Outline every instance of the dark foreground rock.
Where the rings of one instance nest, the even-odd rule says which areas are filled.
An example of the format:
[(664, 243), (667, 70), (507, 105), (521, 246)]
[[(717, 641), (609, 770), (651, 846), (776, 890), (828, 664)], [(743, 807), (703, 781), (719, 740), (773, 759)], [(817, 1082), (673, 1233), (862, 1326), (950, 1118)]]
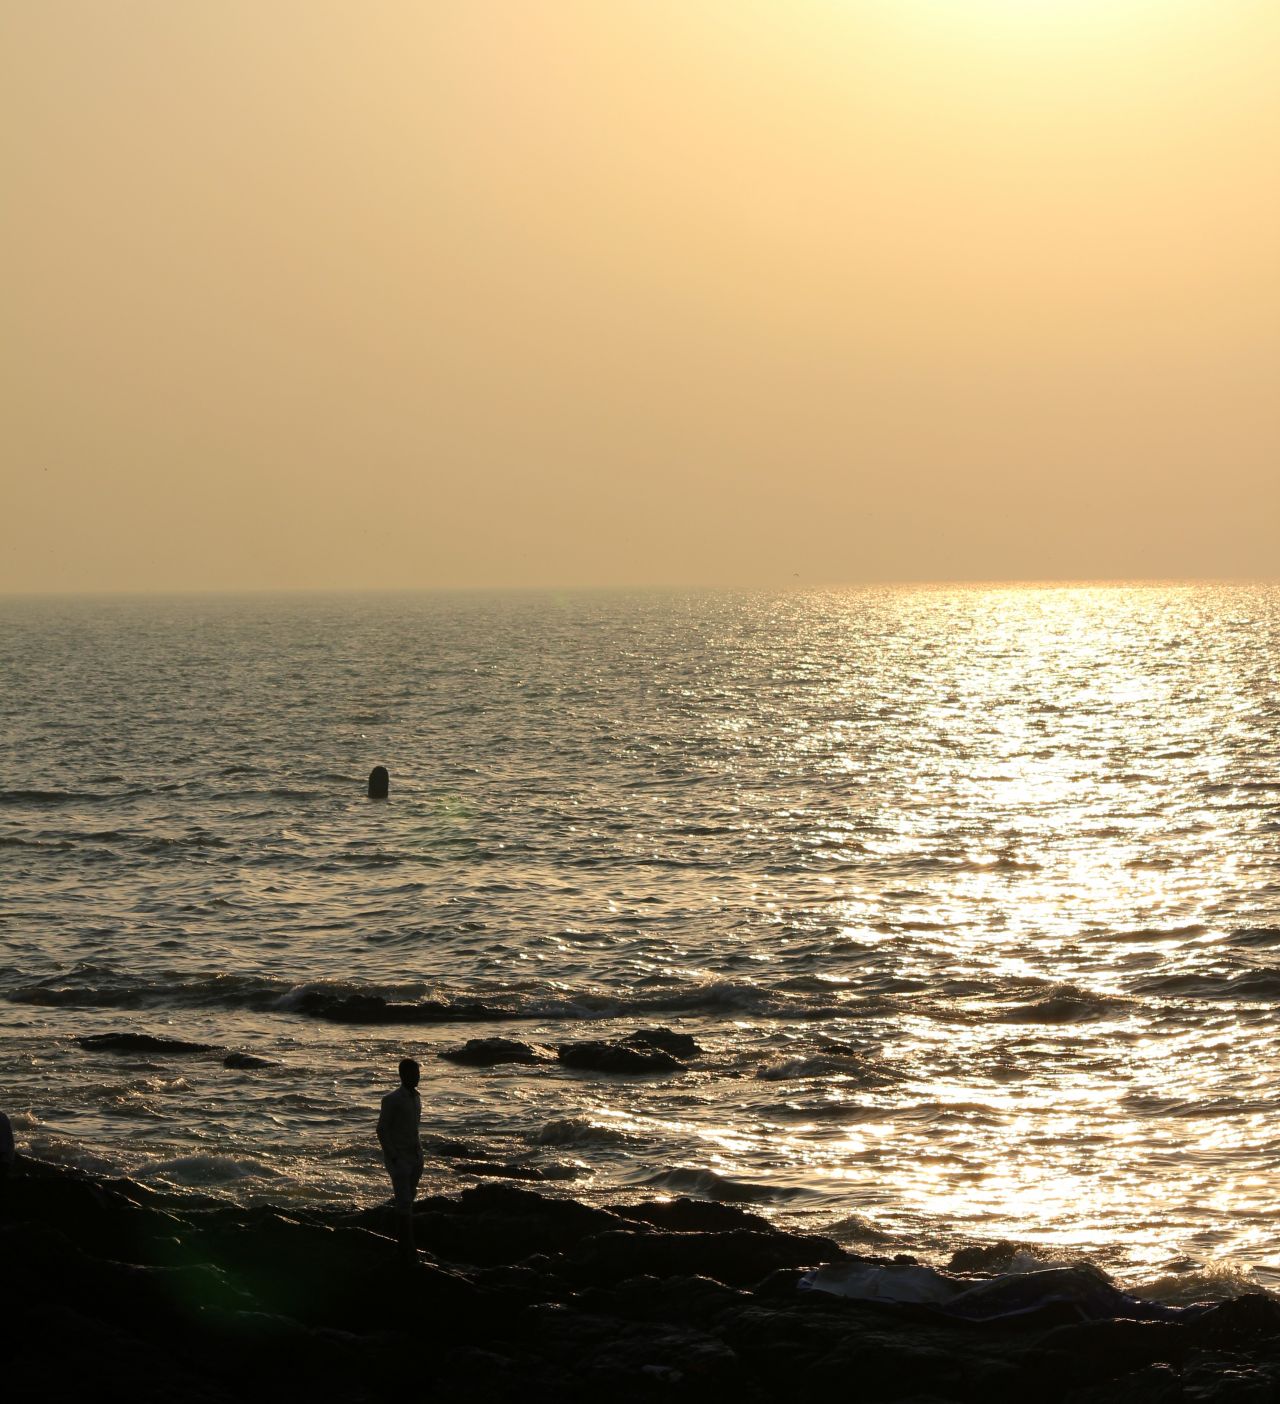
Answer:
[(246, 1208), (24, 1161), (0, 1186), (0, 1318), (4, 1333), (4, 1399), (189, 1400), (216, 1404), (273, 1399), (376, 1401), (454, 1397), (477, 1401), (732, 1400), (739, 1404), (813, 1398), (1056, 1404), (1163, 1404), (1280, 1399), (1280, 1307), (1264, 1296), (1240, 1298), (1186, 1321), (953, 1322), (920, 1307), (890, 1307), (795, 1290), (802, 1269), (850, 1257), (830, 1239), (782, 1233), (746, 1209), (688, 1200), (610, 1210), (496, 1181), (420, 1201), (414, 1218), (422, 1251), (413, 1265), (396, 1262), (389, 1210)]

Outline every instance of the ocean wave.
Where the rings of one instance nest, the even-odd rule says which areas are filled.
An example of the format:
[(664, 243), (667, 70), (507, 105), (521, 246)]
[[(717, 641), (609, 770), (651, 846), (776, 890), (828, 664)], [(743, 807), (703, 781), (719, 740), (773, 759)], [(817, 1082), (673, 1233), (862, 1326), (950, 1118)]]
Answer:
[(155, 1179), (174, 1184), (188, 1186), (202, 1186), (223, 1185), (249, 1179), (277, 1179), (281, 1173), (258, 1161), (208, 1154), (195, 1154), (171, 1159), (147, 1165), (134, 1172), (138, 1179)]
[(812, 1078), (829, 1079), (837, 1078), (844, 1082), (868, 1087), (884, 1085), (895, 1080), (893, 1076), (882, 1068), (870, 1064), (860, 1057), (819, 1055), (795, 1057), (758, 1066), (755, 1074), (757, 1078), (768, 1081), (801, 1081)]
[(150, 856), (159, 856), (195, 848), (227, 848), (231, 846), (227, 838), (200, 830), (189, 834), (168, 836), (117, 829), (64, 829), (60, 830), (44, 830), (37, 834), (28, 836), (10, 835), (0, 836), (0, 846), (63, 850), (80, 849), (93, 845), (110, 846), (132, 846), (135, 852)]
[(1133, 1295), (1144, 1300), (1174, 1305), (1188, 1305), (1205, 1302), (1222, 1302), (1257, 1293), (1262, 1289), (1252, 1271), (1236, 1263), (1211, 1263), (1203, 1266), (1192, 1267), (1185, 1271), (1174, 1272), (1128, 1287)]
[[(54, 807), (66, 805), (99, 805), (116, 803), (120, 801), (176, 791), (185, 788), (184, 782), (172, 782), (149, 786), (135, 786), (119, 791), (104, 793), (57, 789), (23, 788), (0, 790), (0, 807)], [(106, 783), (101, 780), (88, 783)]]
[(1273, 1103), (1264, 1099), (1239, 1097), (1229, 1095), (1205, 1099), (1172, 1098), (1139, 1093), (1128, 1095), (1121, 1099), (1123, 1105), (1148, 1117), (1167, 1117), (1184, 1120), (1231, 1119), (1269, 1114)]
[(1063, 1024), (1085, 1022), (1111, 1017), (1128, 1007), (1129, 1001), (1064, 985), (1055, 989), (1045, 997), (1030, 1003), (1003, 1009), (991, 1016), (994, 1022), (1010, 1024)]
[(566, 1147), (592, 1145), (616, 1147), (634, 1145), (640, 1139), (633, 1134), (611, 1125), (580, 1116), (555, 1119), (546, 1123), (530, 1137), (532, 1144), (543, 1146)]
[(191, 977), (175, 971), (160, 971), (150, 977), (89, 966), (68, 972), (53, 974), (9, 991), (5, 997), (12, 1003), (48, 1007), (133, 1009), (150, 1008), (234, 1008), (269, 1010), (291, 987), (285, 982), (235, 974), (216, 974)]
[(710, 1169), (691, 1167), (674, 1167), (637, 1181), (639, 1187), (646, 1189), (659, 1189), (725, 1203), (776, 1203), (806, 1196), (810, 1192), (796, 1187), (767, 1184), (750, 1183), (727, 1176)]
[(229, 840), (220, 835), (202, 831), (197, 831), (186, 835), (145, 837), (134, 835), (120, 836), (131, 841), (136, 838), (142, 838), (138, 845), (139, 851), (145, 854), (154, 855), (166, 854), (177, 850), (209, 848), (226, 849), (232, 846)]
[(1087, 933), (1093, 938), (1118, 942), (1140, 942), (1185, 939), (1197, 937), (1207, 933), (1208, 929), (1205, 925), (1192, 923), (1187, 925), (1162, 928), (1157, 927), (1110, 931), (1099, 931)]
[(120, 1163), (68, 1138), (44, 1131), (35, 1131), (28, 1137), (27, 1150), (32, 1156), (93, 1174), (111, 1177), (116, 1177), (124, 1172)]
[(1208, 1001), (1240, 1001), (1272, 1004), (1280, 998), (1280, 967), (1260, 967), (1223, 972), (1191, 971), (1152, 977), (1136, 982), (1136, 988), (1145, 993), (1168, 996), (1179, 996)]
[[(459, 998), (440, 992), (427, 999), (406, 1000), (387, 996), (375, 990), (337, 988), (321, 983), (296, 987), (278, 1002), (282, 1009), (339, 1023), (398, 1024), (517, 1020), (595, 1020), (677, 1013), (751, 1013), (760, 1018), (788, 1018), (813, 1021), (842, 1016), (845, 1006), (833, 1005), (830, 992), (821, 1001), (739, 982), (710, 981), (679, 989), (645, 994), (594, 990), (559, 993), (502, 990), (490, 996)], [(864, 1013), (865, 995), (858, 1008)]]
[(898, 1236), (879, 1228), (870, 1220), (855, 1214), (846, 1216), (823, 1226), (821, 1230), (825, 1235), (844, 1245), (855, 1243), (881, 1245), (896, 1243), (900, 1241)]
[(1233, 944), (1249, 947), (1256, 946), (1270, 946), (1280, 944), (1280, 926), (1268, 926), (1237, 929), (1231, 932), (1228, 940)]
[(679, 1014), (717, 1016), (738, 1014), (811, 1023), (846, 1017), (854, 1008), (861, 1017), (881, 1012), (894, 994), (919, 990), (921, 982), (887, 978), (846, 986), (799, 978), (797, 988), (760, 986), (746, 981), (712, 980), (655, 989), (548, 988), (544, 983), (525, 989), (506, 987), (464, 992), (420, 985), (362, 984), (344, 981), (299, 981), (228, 973), (192, 975), (165, 968), (146, 975), (93, 965), (84, 965), (17, 984), (2, 996), (14, 1004), (54, 1008), (149, 1009), (238, 1009), (289, 1014), (352, 1025), (521, 1021), (593, 1021)]
[(32, 789), (16, 789), (12, 790), (0, 790), (0, 806), (49, 806), (73, 803), (95, 803), (103, 801), (103, 796), (71, 791)]
[(888, 1119), (892, 1108), (880, 1103), (871, 1104), (853, 1100), (837, 1095), (809, 1101), (789, 1100), (763, 1107), (760, 1114), (793, 1120), (810, 1121), (821, 1124), (830, 1122), (841, 1125)]

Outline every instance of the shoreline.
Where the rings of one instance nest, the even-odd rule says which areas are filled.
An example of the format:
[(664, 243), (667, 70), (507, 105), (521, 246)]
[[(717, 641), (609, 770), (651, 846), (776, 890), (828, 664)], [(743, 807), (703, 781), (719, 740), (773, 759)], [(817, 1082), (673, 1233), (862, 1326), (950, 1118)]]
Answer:
[[(237, 1401), (287, 1397), (373, 1401), (449, 1390), (477, 1400), (684, 1399), (784, 1400), (814, 1387), (871, 1400), (1010, 1400), (1036, 1396), (1069, 1404), (1272, 1398), (1280, 1387), (1280, 1303), (1260, 1292), (1197, 1308), (1164, 1308), (1122, 1296), (1096, 1269), (1030, 1274), (1002, 1273), (998, 1254), (976, 1249), (941, 1275), (911, 1259), (858, 1255), (821, 1236), (788, 1232), (738, 1205), (682, 1198), (600, 1207), (496, 1178), (415, 1204), (418, 1261), (397, 1263), (390, 1208), (242, 1206), (196, 1193), (174, 1193), (24, 1157), (0, 1186), (0, 1295), (11, 1342), (3, 1372), (15, 1397)], [(825, 1282), (931, 1277), (962, 1296), (947, 1304), (846, 1297), (804, 1286), (822, 1269)], [(976, 1294), (984, 1316), (953, 1314)], [(1033, 1276), (1052, 1288), (1029, 1299)]]

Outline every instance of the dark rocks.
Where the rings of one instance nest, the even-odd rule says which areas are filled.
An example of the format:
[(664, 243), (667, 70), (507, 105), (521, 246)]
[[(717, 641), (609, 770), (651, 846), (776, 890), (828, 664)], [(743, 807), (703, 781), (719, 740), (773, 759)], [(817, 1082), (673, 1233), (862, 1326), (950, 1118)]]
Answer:
[(1157, 1362), (1179, 1363), (1191, 1346), (1183, 1326), (1163, 1322), (1124, 1320), (1078, 1322), (1051, 1330), (1043, 1338), (1038, 1348), (1044, 1355), (1045, 1375), (1079, 1386), (1126, 1375)]
[(519, 1064), (535, 1064), (553, 1061), (553, 1055), (547, 1050), (516, 1040), (501, 1037), (470, 1039), (463, 1046), (439, 1051), (437, 1056), (456, 1063), (473, 1066), (491, 1066), (510, 1063)]
[(428, 1200), (421, 1204), (414, 1218), (417, 1242), (445, 1258), (484, 1267), (522, 1263), (535, 1254), (559, 1255), (569, 1251), (588, 1236), (628, 1227), (625, 1221), (611, 1213), (568, 1199), (551, 1199), (511, 1184), (490, 1181), (464, 1190), (458, 1200)]
[(568, 1066), (609, 1073), (630, 1074), (662, 1073), (681, 1070), (685, 1059), (695, 1056), (701, 1051), (693, 1037), (664, 1028), (635, 1031), (615, 1040), (598, 1040), (567, 1043), (558, 1046), (559, 1059)]
[(634, 1046), (648, 1047), (662, 1050), (680, 1059), (685, 1060), (699, 1055), (702, 1051), (693, 1036), (677, 1032), (665, 1027), (637, 1030), (626, 1036), (625, 1041)]
[(946, 1271), (958, 1274), (974, 1274), (995, 1273), (1007, 1270), (1015, 1257), (1027, 1247), (1005, 1239), (988, 1244), (967, 1246), (954, 1252), (946, 1267)]
[(450, 1138), (428, 1134), (423, 1135), (423, 1145), (429, 1154), (449, 1159), (456, 1159), (484, 1161), (488, 1159), (489, 1152), (482, 1147)]
[(537, 1182), (545, 1181), (556, 1177), (547, 1174), (545, 1170), (537, 1166), (514, 1164), (501, 1164), (482, 1161), (469, 1161), (455, 1168), (458, 1174), (480, 1178), (490, 1177)]
[(361, 994), (341, 996), (318, 990), (305, 990), (290, 1003), (294, 1011), (313, 1017), (344, 1024), (426, 1024), (510, 1019), (517, 1015), (513, 1009), (480, 1004), (456, 1004), (430, 1000), (415, 1002), (390, 1001), (380, 996)]
[(623, 1231), (597, 1234), (583, 1241), (571, 1256), (581, 1278), (591, 1282), (615, 1282), (642, 1275), (665, 1276), (703, 1275), (729, 1286), (751, 1287), (779, 1268), (810, 1266), (847, 1259), (849, 1255), (829, 1238), (737, 1229), (726, 1232), (676, 1233)]
[(679, 1071), (683, 1066), (680, 1060), (661, 1050), (636, 1047), (622, 1041), (586, 1041), (559, 1045), (558, 1050), (559, 1059), (569, 1067), (614, 1074), (646, 1074)]
[(1260, 1293), (1170, 1321), (1092, 1320), (1046, 1330), (1035, 1319), (948, 1321), (924, 1308), (854, 1301), (795, 1287), (802, 1270), (849, 1256), (831, 1240), (782, 1232), (749, 1210), (688, 1199), (608, 1210), (497, 1181), (422, 1199), (414, 1216), (422, 1251), (414, 1263), (397, 1263), (391, 1209), (253, 1207), (97, 1178), (24, 1158), (0, 1187), (0, 1320), (5, 1324), (4, 1398), (189, 1399), (202, 1404), (448, 1397), (526, 1404), (655, 1400), (768, 1404), (808, 1397), (971, 1404), (1273, 1404), (1280, 1395), (1280, 1305)]
[(568, 1248), (589, 1234), (607, 1232), (626, 1227), (625, 1223), (608, 1210), (595, 1208), (572, 1199), (563, 1198), (553, 1199), (513, 1186), (497, 1184), (486, 1184), (463, 1190), (458, 1204), (462, 1213), (473, 1217), (513, 1219), (545, 1225), (553, 1237), (555, 1250)]
[(748, 1229), (763, 1232), (773, 1232), (773, 1225), (762, 1216), (724, 1203), (680, 1197), (675, 1199), (634, 1206), (614, 1206), (612, 1211), (624, 1218), (645, 1223), (664, 1230), (679, 1232), (721, 1232), (736, 1229)]
[(1198, 1346), (1217, 1349), (1239, 1349), (1270, 1338), (1280, 1337), (1280, 1301), (1261, 1293), (1253, 1293), (1217, 1304), (1189, 1327), (1189, 1331)]
[(604, 1391), (634, 1390), (637, 1384), (665, 1392), (689, 1383), (703, 1390), (730, 1389), (742, 1375), (737, 1354), (713, 1334), (668, 1323), (644, 1323), (592, 1315), (554, 1303), (530, 1308), (529, 1317), (543, 1342), (574, 1360), (574, 1377), (582, 1387)]
[(611, 1287), (587, 1289), (574, 1295), (574, 1304), (586, 1311), (597, 1314), (619, 1316), (634, 1320), (677, 1320), (705, 1327), (728, 1310), (749, 1306), (752, 1300), (748, 1295), (702, 1276), (660, 1278), (646, 1275), (627, 1279)]
[(122, 1054), (139, 1053), (166, 1054), (193, 1054), (223, 1051), (220, 1046), (129, 1032), (116, 1032), (103, 1034), (76, 1036), (75, 1041), (87, 1050)]

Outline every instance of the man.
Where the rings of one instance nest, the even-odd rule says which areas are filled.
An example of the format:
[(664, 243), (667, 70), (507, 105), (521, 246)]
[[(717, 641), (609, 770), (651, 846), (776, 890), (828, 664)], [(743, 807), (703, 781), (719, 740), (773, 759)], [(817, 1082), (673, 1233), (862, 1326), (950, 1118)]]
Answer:
[(412, 1214), (417, 1187), (423, 1168), (423, 1153), (419, 1133), (421, 1104), (417, 1088), (420, 1077), (420, 1066), (414, 1059), (405, 1058), (399, 1064), (400, 1087), (382, 1098), (377, 1134), (393, 1189), (393, 1195), (400, 1226), (400, 1252), (403, 1257), (411, 1259), (416, 1256)]

